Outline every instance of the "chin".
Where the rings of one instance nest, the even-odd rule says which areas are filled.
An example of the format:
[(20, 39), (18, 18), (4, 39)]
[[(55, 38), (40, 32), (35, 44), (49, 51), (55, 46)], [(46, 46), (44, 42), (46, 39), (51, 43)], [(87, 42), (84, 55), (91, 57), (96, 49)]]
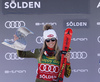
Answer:
[(54, 46), (49, 46), (49, 48), (54, 48)]

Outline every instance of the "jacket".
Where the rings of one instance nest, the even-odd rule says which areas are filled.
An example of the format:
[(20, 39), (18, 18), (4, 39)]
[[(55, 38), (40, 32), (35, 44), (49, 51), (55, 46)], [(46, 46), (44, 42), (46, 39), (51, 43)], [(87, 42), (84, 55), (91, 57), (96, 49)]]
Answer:
[[(60, 62), (61, 58), (60, 60), (55, 60), (55, 57), (54, 56), (50, 57), (46, 57), (43, 53), (42, 61), (40, 62), (39, 63), (40, 49), (33, 49), (35, 50), (25, 51), (21, 51), (17, 50), (17, 53), (19, 57), (26, 58), (36, 58), (38, 61), (38, 73), (36, 77), (36, 82), (56, 82), (59, 72)], [(65, 77), (69, 78), (68, 77), (70, 76), (71, 72), (71, 68), (70, 63), (67, 63), (66, 66), (65, 71), (65, 75), (64, 73)]]

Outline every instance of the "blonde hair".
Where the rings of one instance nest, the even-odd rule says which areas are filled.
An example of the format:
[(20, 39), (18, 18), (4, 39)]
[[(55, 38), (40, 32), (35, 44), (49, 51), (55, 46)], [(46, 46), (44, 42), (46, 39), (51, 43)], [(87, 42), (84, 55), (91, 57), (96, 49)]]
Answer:
[[(60, 56), (59, 54), (60, 50), (57, 44), (57, 40), (56, 39), (56, 43), (54, 47), (56, 54), (55, 55), (55, 59), (58, 60), (59, 60)], [(41, 62), (42, 60), (42, 56), (44, 53), (44, 48), (47, 46), (45, 40), (44, 43), (40, 53), (39, 61)]]

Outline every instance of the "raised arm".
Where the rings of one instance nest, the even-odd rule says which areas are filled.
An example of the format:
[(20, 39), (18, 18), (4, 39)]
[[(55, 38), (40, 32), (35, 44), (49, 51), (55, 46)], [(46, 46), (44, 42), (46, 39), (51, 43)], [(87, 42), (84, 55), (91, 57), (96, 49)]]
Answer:
[(17, 54), (19, 57), (26, 58), (38, 58), (40, 54), (40, 49), (36, 49), (28, 51), (23, 51), (17, 50)]

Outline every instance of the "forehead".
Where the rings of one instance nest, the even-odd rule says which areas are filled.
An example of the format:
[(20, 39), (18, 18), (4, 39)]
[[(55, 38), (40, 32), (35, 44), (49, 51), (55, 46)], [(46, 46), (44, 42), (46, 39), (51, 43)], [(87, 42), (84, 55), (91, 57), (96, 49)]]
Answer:
[(46, 39), (52, 39), (56, 37), (50, 37)]

